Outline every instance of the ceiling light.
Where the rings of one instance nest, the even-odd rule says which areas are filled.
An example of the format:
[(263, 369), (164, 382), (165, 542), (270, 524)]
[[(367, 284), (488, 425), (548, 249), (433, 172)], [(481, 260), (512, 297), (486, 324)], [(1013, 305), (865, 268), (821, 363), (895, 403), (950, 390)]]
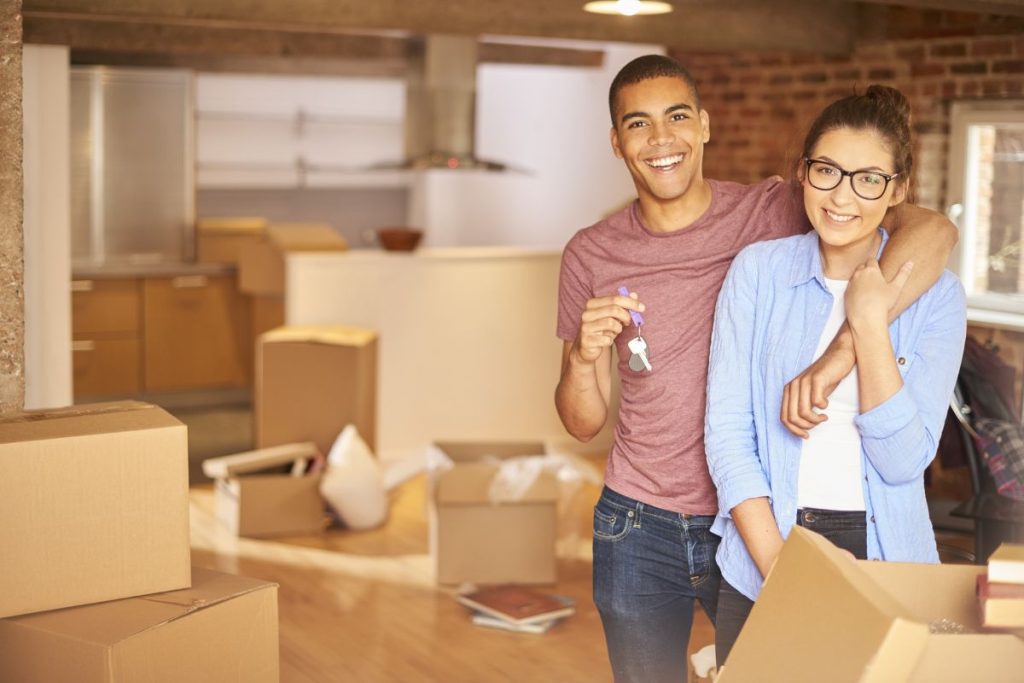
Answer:
[(672, 11), (671, 3), (652, 0), (598, 0), (589, 2), (584, 5), (584, 11), (602, 14), (615, 14), (627, 16), (650, 14), (664, 14)]

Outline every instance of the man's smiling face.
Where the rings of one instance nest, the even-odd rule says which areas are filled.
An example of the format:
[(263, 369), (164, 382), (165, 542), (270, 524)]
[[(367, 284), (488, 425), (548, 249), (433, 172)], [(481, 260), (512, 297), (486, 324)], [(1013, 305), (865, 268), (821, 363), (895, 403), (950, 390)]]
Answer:
[(615, 125), (611, 132), (611, 142), (615, 155), (625, 161), (641, 199), (669, 202), (683, 197), (691, 187), (699, 186), (703, 178), (701, 169), (704, 143), (709, 140), (710, 130), (707, 112), (699, 109), (694, 92), (683, 80), (673, 77), (656, 77), (625, 86), (618, 93), (616, 102)]

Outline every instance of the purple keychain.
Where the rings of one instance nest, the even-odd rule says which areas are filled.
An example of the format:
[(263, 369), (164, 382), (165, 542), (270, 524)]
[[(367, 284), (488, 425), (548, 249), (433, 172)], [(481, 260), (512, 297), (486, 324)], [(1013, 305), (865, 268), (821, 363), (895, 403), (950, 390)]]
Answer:
[[(631, 353), (628, 364), (631, 370), (638, 372), (645, 370), (649, 372), (653, 369), (648, 357), (648, 346), (641, 334), (641, 329), (644, 323), (644, 319), (641, 313), (637, 311), (630, 310), (629, 313), (632, 320), (637, 329), (637, 336), (629, 341), (627, 345)], [(620, 287), (617, 292), (622, 296), (629, 297), (629, 290), (625, 287)]]

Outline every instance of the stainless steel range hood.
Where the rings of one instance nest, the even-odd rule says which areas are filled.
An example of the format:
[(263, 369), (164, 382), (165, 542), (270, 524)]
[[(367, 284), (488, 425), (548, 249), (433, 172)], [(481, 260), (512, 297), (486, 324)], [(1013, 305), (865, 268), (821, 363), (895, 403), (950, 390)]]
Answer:
[(504, 170), (508, 167), (502, 163), (477, 157), (475, 151), (476, 72), (478, 60), (478, 40), (472, 36), (427, 35), (409, 57), (405, 126), (405, 159), (396, 166), (400, 168), (426, 169), (430, 168)]

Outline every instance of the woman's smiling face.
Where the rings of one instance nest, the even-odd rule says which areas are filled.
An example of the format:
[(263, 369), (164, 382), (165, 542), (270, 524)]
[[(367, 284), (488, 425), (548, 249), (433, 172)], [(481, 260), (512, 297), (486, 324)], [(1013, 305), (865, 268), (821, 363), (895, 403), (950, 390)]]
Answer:
[[(854, 192), (850, 176), (843, 176), (835, 187), (829, 190), (820, 190), (809, 182), (809, 174), (814, 174), (815, 185), (829, 185), (840, 171), (873, 171), (890, 176), (896, 174), (892, 154), (884, 138), (875, 130), (840, 127), (822, 134), (809, 157), (813, 160), (827, 162), (832, 167), (816, 164), (811, 168), (804, 164), (801, 177), (805, 210), (822, 243), (835, 247), (846, 247), (872, 240), (888, 208), (902, 202), (906, 194), (906, 185), (901, 178), (892, 180), (878, 199), (866, 199)], [(863, 189), (864, 184), (885, 183), (885, 179), (880, 176), (866, 175), (855, 179)]]

